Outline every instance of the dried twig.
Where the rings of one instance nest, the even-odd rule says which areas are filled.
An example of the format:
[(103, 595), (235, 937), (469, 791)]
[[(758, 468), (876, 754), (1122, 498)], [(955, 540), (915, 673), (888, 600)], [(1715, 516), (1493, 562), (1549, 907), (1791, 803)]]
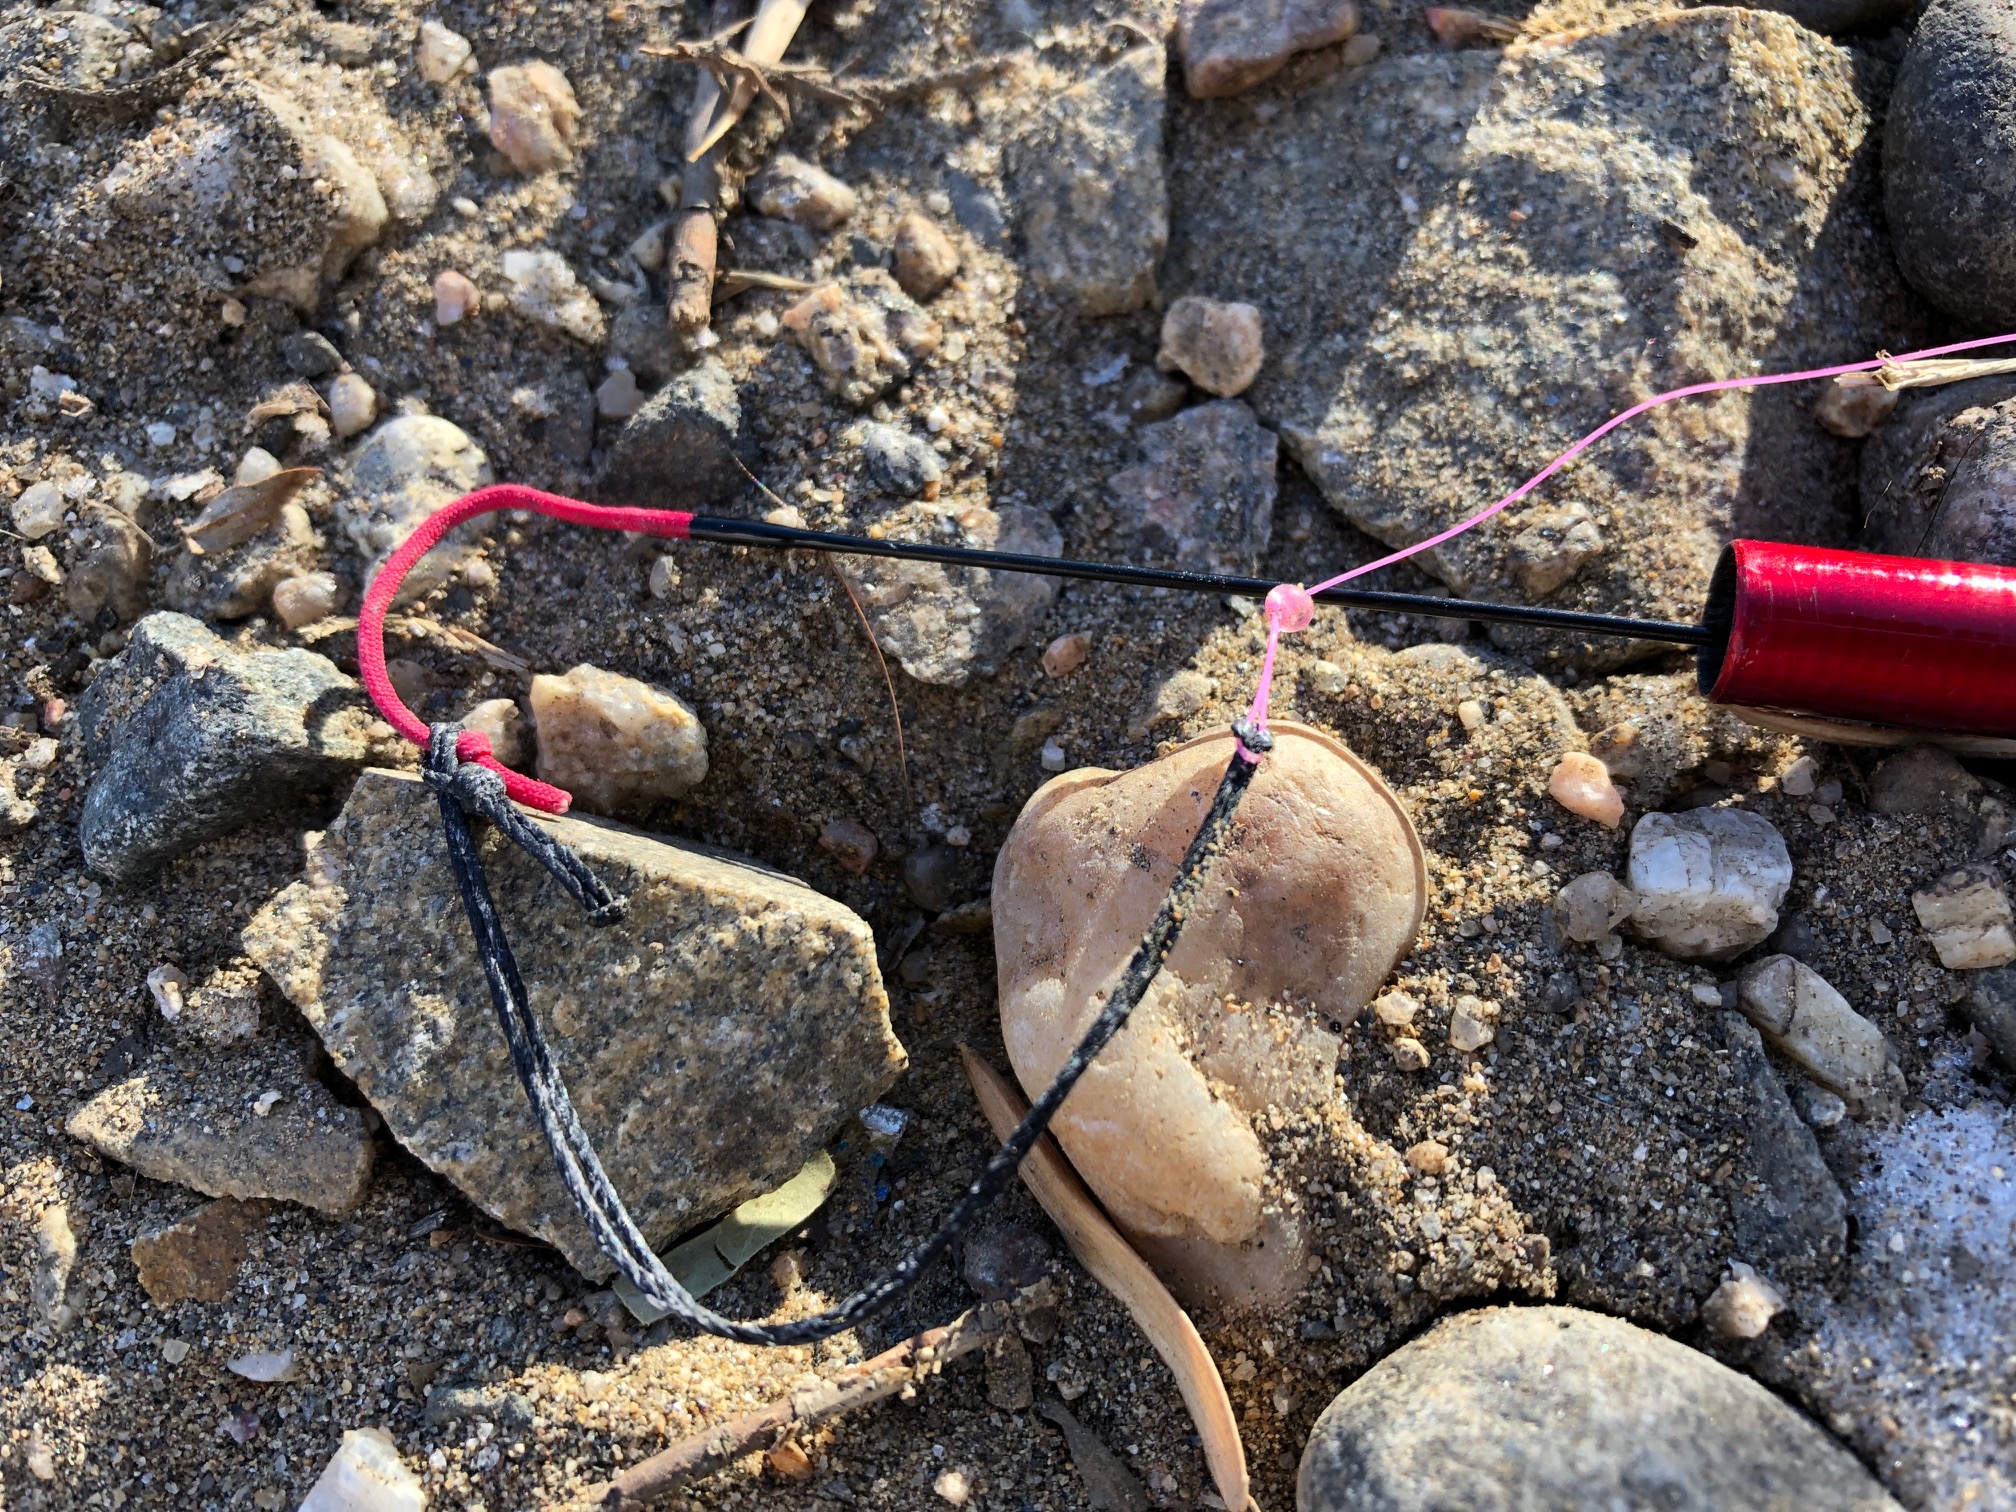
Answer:
[(720, 1470), (745, 1454), (771, 1447), (852, 1410), (897, 1394), (913, 1394), (915, 1385), (950, 1361), (986, 1345), (1010, 1332), (1016, 1312), (1026, 1304), (1047, 1305), (1054, 1299), (1049, 1283), (1039, 1283), (1005, 1302), (987, 1303), (964, 1312), (947, 1325), (923, 1332), (868, 1360), (840, 1370), (814, 1384), (700, 1434), (693, 1435), (636, 1464), (605, 1485), (587, 1491), (578, 1506), (605, 1508), (641, 1508)]
[(720, 274), (715, 285), (714, 298), (716, 303), (724, 302), (752, 289), (799, 293), (808, 292), (819, 285), (815, 282), (756, 270), (730, 269)]
[[(701, 42), (676, 42), (663, 47), (646, 47), (639, 49), (643, 54), (701, 66), (714, 78), (719, 89), (726, 91), (745, 81), (775, 105), (788, 125), (792, 118), (789, 95), (796, 94), (843, 105), (867, 103), (867, 95), (837, 82), (829, 71), (819, 65), (782, 62), (761, 63), (727, 45), (727, 32)], [(746, 24), (740, 22), (731, 32)]]
[[(1229, 1509), (1246, 1512), (1251, 1500), (1243, 1443), (1217, 1367), (1187, 1314), (1107, 1218), (1050, 1136), (1042, 1137), (1019, 1169), (1024, 1183), (1059, 1228), (1073, 1253), (1089, 1272), (1121, 1302), (1171, 1370), (1198, 1431), (1219, 1495)], [(999, 1138), (1006, 1139), (1027, 1112), (1027, 1103), (979, 1054), (962, 1044), (961, 1060), (988, 1122)]]
[(1887, 353), (1879, 353), (1884, 365), (1874, 371), (1842, 374), (1833, 379), (1836, 385), (1845, 388), (1880, 386), (1892, 392), (1911, 387), (1935, 386), (2016, 372), (2016, 359), (1925, 359), (1903, 362), (1892, 361)]

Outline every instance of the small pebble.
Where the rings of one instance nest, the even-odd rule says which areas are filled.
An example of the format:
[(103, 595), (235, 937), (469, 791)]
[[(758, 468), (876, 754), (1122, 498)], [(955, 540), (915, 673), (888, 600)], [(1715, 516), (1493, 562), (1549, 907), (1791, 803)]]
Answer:
[(1480, 728), (1487, 721), (1484, 707), (1480, 701), (1472, 699), (1459, 702), (1456, 710), (1459, 721), (1466, 731), (1473, 732)]
[(300, 1379), (301, 1373), (295, 1350), (291, 1348), (276, 1352), (254, 1352), (229, 1360), (226, 1369), (248, 1380), (264, 1384), (292, 1382)]
[(235, 470), (232, 480), (233, 486), (241, 486), (262, 481), (280, 471), (282, 466), (273, 454), (261, 447), (253, 446), (244, 452)]
[(1730, 1265), (1731, 1277), (1721, 1283), (1702, 1308), (1703, 1320), (1714, 1330), (1725, 1337), (1737, 1339), (1755, 1339), (1765, 1332), (1774, 1316), (1785, 1308), (1785, 1299), (1775, 1286), (1761, 1277), (1749, 1266), (1736, 1262)]
[(820, 847), (832, 854), (842, 869), (853, 875), (865, 873), (873, 863), (879, 851), (879, 841), (874, 832), (854, 820), (828, 819), (822, 827), (818, 842)]
[(945, 287), (957, 272), (960, 264), (959, 254), (948, 236), (935, 222), (924, 216), (912, 213), (904, 216), (897, 224), (893, 245), (894, 275), (899, 285), (913, 298), (921, 302), (928, 301)]
[(1066, 751), (1055, 739), (1045, 740), (1039, 754), (1040, 763), (1044, 771), (1055, 773), (1064, 772), (1070, 763)]
[(1392, 1056), (1396, 1069), (1403, 1072), (1412, 1072), (1426, 1069), (1430, 1063), (1430, 1057), (1424, 1045), (1419, 1039), (1411, 1037), (1400, 1037), (1392, 1043)]
[(1371, 1008), (1376, 1019), (1384, 1026), (1398, 1030), (1410, 1028), (1420, 1007), (1419, 1002), (1409, 994), (1396, 990), (1383, 994), (1372, 1003)]
[[(425, 1487), (401, 1459), (396, 1442), (383, 1430), (376, 1427), (346, 1430), (336, 1451), (299, 1506), (298, 1512), (425, 1512), (427, 1501)], [(276, 1499), (271, 1505), (276, 1509), (283, 1504)]]
[(45, 481), (32, 485), (13, 501), (11, 517), (15, 531), (31, 540), (39, 540), (61, 528), (68, 503), (54, 483)]
[(662, 600), (670, 597), (680, 584), (681, 576), (676, 559), (668, 555), (661, 555), (654, 560), (647, 581), (648, 590), (653, 598)]
[(172, 1024), (181, 1018), (184, 1008), (188, 978), (179, 968), (172, 965), (164, 965), (151, 970), (146, 979), (146, 986), (162, 1018)]
[(1570, 752), (1563, 756), (1550, 776), (1548, 790), (1551, 797), (1569, 811), (1611, 829), (1617, 828), (1625, 814), (1623, 801), (1602, 761), (1585, 752)]
[(1817, 776), (1817, 763), (1812, 756), (1803, 756), (1786, 769), (1780, 779), (1780, 786), (1787, 795), (1798, 797), (1811, 796), (1815, 791)]
[(967, 1476), (962, 1471), (954, 1469), (941, 1472), (933, 1482), (933, 1490), (939, 1497), (953, 1506), (958, 1507), (966, 1505), (971, 1494)]
[(172, 1365), (178, 1365), (186, 1359), (192, 1350), (190, 1344), (180, 1339), (168, 1339), (161, 1345), (161, 1355), (164, 1361)]
[(165, 422), (154, 422), (144, 426), (144, 432), (150, 446), (157, 448), (171, 446), (174, 442), (177, 434), (176, 429), (172, 424)]
[(1042, 670), (1050, 677), (1059, 678), (1069, 675), (1083, 665), (1089, 654), (1092, 638), (1087, 632), (1077, 632), (1057, 637), (1047, 646), (1041, 657)]
[(1165, 372), (1182, 372), (1203, 389), (1222, 398), (1237, 395), (1252, 384), (1265, 358), (1259, 309), (1250, 304), (1219, 301), (1189, 294), (1172, 302), (1164, 316), (1157, 365)]
[(771, 1470), (787, 1482), (802, 1484), (811, 1480), (815, 1473), (815, 1466), (802, 1447), (792, 1441), (785, 1441), (766, 1451), (765, 1458)]
[(1446, 1145), (1434, 1140), (1425, 1140), (1412, 1145), (1404, 1154), (1409, 1167), (1418, 1177), (1438, 1178), (1445, 1172), (1449, 1163), (1450, 1153)]
[(337, 436), (346, 439), (361, 432), (370, 425), (377, 413), (377, 396), (369, 384), (357, 373), (343, 373), (331, 382), (327, 394), (331, 426)]
[(1690, 985), (1690, 994), (1696, 1002), (1705, 1007), (1720, 1008), (1722, 1001), (1722, 993), (1718, 984), (1711, 982), (1696, 982)]
[(644, 406), (645, 397), (638, 385), (635, 374), (626, 367), (609, 374), (596, 390), (597, 413), (608, 419), (626, 419)]
[(859, 202), (855, 191), (828, 172), (790, 153), (779, 153), (757, 177), (749, 191), (750, 203), (762, 214), (820, 231), (832, 230), (852, 216)]
[(570, 82), (560, 70), (541, 59), (493, 70), (489, 76), (490, 112), (489, 140), (520, 173), (537, 173), (566, 166), (572, 161), (572, 142), (581, 113)]
[(1632, 913), (1637, 903), (1636, 895), (1607, 872), (1591, 872), (1579, 876), (1561, 888), (1555, 895), (1554, 905), (1562, 932), (1571, 940), (1581, 943), (1593, 943), (1605, 938)]
[(1348, 40), (1342, 49), (1341, 60), (1346, 67), (1360, 67), (1370, 64), (1379, 54), (1383, 44), (1377, 35), (1362, 33)]
[(436, 275), (432, 286), (435, 305), (434, 318), (438, 326), (452, 326), (481, 307), (481, 293), (475, 284), (458, 270), (446, 269)]
[(274, 615), (287, 629), (297, 629), (325, 618), (334, 612), (341, 599), (340, 581), (330, 572), (314, 572), (285, 579), (273, 588), (271, 604)]
[(2008, 965), (2016, 961), (2016, 915), (1993, 862), (1961, 869), (1942, 878), (1932, 887), (1913, 894), (1912, 905), (1942, 964), (1950, 970), (1975, 970)]
[(1495, 1029), (1487, 1016), (1489, 1011), (1480, 999), (1468, 996), (1458, 997), (1452, 1012), (1448, 1037), (1450, 1045), (1460, 1052), (1472, 1053), (1495, 1040)]
[(421, 23), (416, 50), (416, 68), (425, 82), (438, 85), (445, 83), (464, 70), (473, 55), (473, 45), (463, 36), (437, 21), (428, 20)]

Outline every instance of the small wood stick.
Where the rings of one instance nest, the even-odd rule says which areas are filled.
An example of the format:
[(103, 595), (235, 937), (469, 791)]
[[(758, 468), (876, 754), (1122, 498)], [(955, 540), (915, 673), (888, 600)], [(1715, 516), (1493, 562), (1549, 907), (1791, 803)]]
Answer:
[(1005, 1302), (988, 1303), (966, 1311), (946, 1325), (920, 1333), (873, 1358), (841, 1370), (814, 1385), (675, 1444), (623, 1472), (612, 1481), (588, 1491), (577, 1505), (598, 1508), (634, 1508), (648, 1505), (722, 1469), (745, 1454), (764, 1449), (854, 1409), (896, 1395), (950, 1361), (989, 1344), (1009, 1332), (1016, 1307), (1034, 1291), (1049, 1292), (1041, 1282)]

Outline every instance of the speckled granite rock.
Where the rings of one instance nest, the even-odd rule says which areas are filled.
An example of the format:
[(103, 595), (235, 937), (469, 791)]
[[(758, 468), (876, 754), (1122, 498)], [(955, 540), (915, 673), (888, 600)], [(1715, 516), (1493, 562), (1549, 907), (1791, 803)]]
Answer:
[[(174, 1061), (158, 1060), (97, 1094), (69, 1117), (65, 1130), (103, 1155), (155, 1180), (178, 1183), (210, 1196), (291, 1201), (335, 1215), (354, 1209), (373, 1166), (373, 1145), (360, 1111), (338, 1103), (306, 1073), (314, 1054), (311, 1040), (283, 1035), (225, 1052), (179, 1052)], [(277, 1093), (262, 1115), (257, 1109), (267, 1093)]]
[(1277, 440), (1240, 400), (1222, 400), (1189, 408), (1166, 420), (1141, 428), (1140, 437), (1145, 460), (1107, 480), (1121, 529), (1133, 537), (1145, 551), (1140, 560), (1195, 570), (1241, 574), (1254, 573), (1270, 542), (1277, 489)]
[(530, 680), (529, 701), (538, 736), (537, 773), (541, 779), (567, 790), (587, 809), (608, 815), (681, 795), (705, 778), (708, 767), (707, 733), (695, 713), (673, 693), (584, 663), (562, 675), (538, 674)]
[(1765, 1388), (1704, 1354), (1615, 1318), (1567, 1307), (1489, 1308), (1452, 1317), (1382, 1361), (1338, 1396), (1317, 1420), (1297, 1481), (1297, 1512), (1422, 1512), (1446, 1508), (1670, 1509), (1674, 1512), (1783, 1512), (1824, 1506), (1836, 1512), (1902, 1512), (1848, 1451)]
[[(1773, 13), (1715, 7), (1493, 51), (1395, 57), (1321, 81), (1265, 117), (1248, 102), (1205, 103), (1174, 118), (1171, 149), (1172, 229), (1165, 288), (1257, 304), (1269, 335), (1269, 360), (1245, 397), (1347, 518), (1394, 545), (1417, 541), (1490, 503), (1608, 415), (1658, 391), (1702, 378), (1816, 364), (1906, 340), (1914, 318), (1877, 229), (1872, 119), (1852, 56)], [(1686, 619), (1695, 613), (1720, 544), (1736, 532), (1772, 539), (1845, 541), (1853, 517), (1855, 448), (1812, 423), (1809, 396), (1777, 390), (1673, 405), (1641, 420), (1532, 499), (1434, 555), (1428, 565), (1459, 592), (1519, 597), (1513, 541), (1542, 513), (1579, 504), (1605, 545), (1546, 599), (1564, 606)], [(1497, 631), (1499, 641), (1537, 659), (1612, 667), (1644, 647)]]
[(391, 733), (372, 713), (359, 687), (324, 656), (302, 650), (237, 652), (193, 618), (157, 612), (135, 625), (127, 646), (80, 697), (77, 715), (87, 761), (96, 768), (79, 821), (84, 857), (93, 871), (122, 880), (141, 876), (193, 845), (208, 841), (307, 792), (345, 778), (389, 746)]
[[(593, 930), (542, 869), (491, 832), (482, 840), (493, 889), (539, 1019), (589, 1135), (644, 1234), (656, 1244), (791, 1177), (853, 1113), (887, 1089), (906, 1061), (892, 1032), (869, 927), (851, 912), (794, 880), (742, 860), (598, 821), (541, 818), (631, 904), (623, 924)], [(360, 777), (344, 810), (311, 854), (307, 873), (247, 926), (243, 946), (300, 1009), (400, 1142), (501, 1222), (551, 1241), (591, 1277), (611, 1273), (567, 1199), (509, 1061), (448, 871), (435, 801), (415, 779), (375, 769)]]
[[(435, 512), (462, 495), (494, 481), (486, 454), (457, 425), (433, 415), (400, 415), (368, 432), (337, 475), (341, 490), (336, 513), (339, 526), (363, 556), (366, 581), (401, 542)], [(451, 533), (407, 574), (396, 603), (408, 604), (440, 586), (474, 559), (483, 524), (471, 520)]]
[[(861, 557), (835, 557), (835, 563), (856, 592), (882, 649), (900, 662), (905, 672), (923, 682), (959, 688), (975, 675), (993, 675), (1010, 652), (1026, 643), (1043, 621), (1058, 593), (1058, 579), (1023, 574), (947, 567), (936, 564)], [(1047, 512), (1013, 504), (997, 510), (918, 503), (891, 512), (880, 522), (886, 533), (900, 539), (928, 539), (987, 549), (1055, 557), (1062, 554), (1062, 534)], [(949, 518), (958, 532), (949, 536), (938, 527)]]
[(1166, 54), (1160, 45), (1137, 47), (1091, 77), (1061, 90), (1026, 137), (1014, 145), (1010, 167), (1028, 250), (1029, 277), (1088, 317), (1141, 309), (1156, 296), (1156, 266), (1166, 244), (1169, 226), (1162, 145), (1166, 92)]

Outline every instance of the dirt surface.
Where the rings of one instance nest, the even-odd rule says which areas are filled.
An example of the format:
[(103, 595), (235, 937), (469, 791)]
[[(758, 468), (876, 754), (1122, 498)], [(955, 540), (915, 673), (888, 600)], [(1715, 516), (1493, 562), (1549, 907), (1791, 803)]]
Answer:
[[(75, 828), (89, 774), (65, 717), (124, 629), (77, 621), (8, 540), (0, 624), (1, 757), (55, 737), (54, 765), (18, 772), (37, 818), (0, 845), (0, 1471), (9, 1508), (296, 1506), (348, 1427), (388, 1430), (439, 1508), (548, 1508), (655, 1450), (960, 1311), (974, 1294), (944, 1265), (877, 1324), (813, 1349), (763, 1350), (640, 1327), (549, 1249), (498, 1229), (385, 1136), (361, 1206), (344, 1218), (279, 1203), (259, 1216), (225, 1300), (152, 1304), (128, 1245), (195, 1212), (203, 1198), (102, 1161), (62, 1130), (70, 1111), (152, 1051), (179, 1057), (145, 982), (169, 962), (198, 982), (237, 955), (239, 929), (301, 870), (302, 836), (335, 816), (337, 791), (194, 850), (148, 881), (112, 886), (85, 871)], [(80, 477), (104, 500), (127, 471), (151, 480), (238, 465), (247, 410), (292, 380), (286, 338), (320, 330), (376, 391), (380, 413), (439, 413), (474, 436), (498, 477), (582, 495), (616, 424), (591, 417), (608, 354), (501, 308), (500, 255), (533, 246), (620, 281), (619, 252), (665, 213), (692, 76), (639, 50), (705, 30), (694, 8), (629, 0), (570, 6), (370, 3), (251, 10), (230, 43), (136, 102), (70, 96), (30, 83), (24, 65), (98, 89), (160, 67), (161, 13), (107, 5), (112, 43), (70, 11), (0, 8), (0, 248), (0, 497)], [(1291, 1311), (1199, 1319), (1240, 1416), (1260, 1507), (1283, 1512), (1308, 1427), (1338, 1389), (1444, 1312), (1483, 1299), (1542, 1297), (1616, 1314), (1715, 1352), (1806, 1406), (1915, 1507), (1990, 1506), (2014, 1430), (2003, 1346), (1905, 1363), (1888, 1395), (1848, 1389), (1867, 1363), (1828, 1312), (1850, 1284), (1843, 1269), (1781, 1270), (1792, 1311), (1755, 1345), (1717, 1340), (1699, 1319), (1732, 1251), (1732, 1192), (1750, 1177), (1745, 1104), (1700, 985), (1729, 976), (1627, 943), (1611, 960), (1560, 939), (1548, 900), (1586, 870), (1622, 871), (1630, 821), (1604, 831), (1546, 798), (1555, 759), (1619, 717), (1600, 682), (1549, 681), (1463, 623), (1326, 612), (1284, 651), (1276, 708), (1344, 739), (1394, 785), (1428, 847), (1432, 901), (1418, 946), (1393, 980), (1418, 998), (1428, 1069), (1402, 1072), (1376, 1019), (1347, 1026), (1327, 1169), (1306, 1190), (1325, 1215), (1321, 1268)], [(822, 561), (692, 546), (655, 573), (660, 546), (500, 517), (480, 561), (415, 611), (437, 629), (393, 646), (426, 718), (525, 690), (512, 662), (471, 649), (465, 630), (542, 672), (587, 662), (677, 691), (708, 725), (706, 782), (636, 822), (776, 865), (855, 908), (875, 927), (909, 1071), (885, 1099), (918, 1116), (892, 1152), (856, 1128), (840, 1146), (838, 1194), (806, 1230), (708, 1300), (734, 1316), (806, 1314), (853, 1292), (930, 1231), (992, 1146), (955, 1054), (967, 1042), (1003, 1067), (990, 936), (922, 916), (901, 885), (904, 851), (965, 830), (961, 903), (984, 899), (993, 857), (1055, 742), (1071, 765), (1124, 767), (1229, 721), (1247, 699), (1263, 642), (1251, 604), (1067, 585), (1033, 641), (998, 674), (949, 689), (897, 677), (907, 782), (878, 664), (834, 572)], [(875, 413), (951, 443), (938, 504), (1035, 504), (1054, 515), (1069, 555), (1100, 556), (1117, 528), (1103, 480), (1140, 459), (1096, 374), (1125, 353), (1131, 374), (1153, 366), (1156, 311), (1089, 322), (1023, 290), (1003, 146), (1055, 87), (1167, 28), (1168, 5), (851, 4), (817, 6), (793, 55), (898, 77), (1037, 44), (1039, 56), (982, 84), (868, 112), (802, 100), (788, 128), (761, 104), (730, 155), (745, 170), (782, 142), (861, 191), (855, 219), (807, 242), (737, 212), (726, 224), (722, 264), (819, 277), (887, 244), (904, 212), (938, 217), (962, 253), (959, 281), (930, 305), (950, 344)], [(2005, 1120), (2011, 1089), (1957, 1009), (1967, 976), (1942, 969), (1911, 915), (1910, 892), (1975, 855), (1977, 822), (1868, 812), (1866, 753), (1811, 747), (1838, 802), (1786, 795), (1777, 779), (1808, 747), (1718, 718), (1685, 692), (1652, 694), (1681, 727), (1656, 802), (1740, 804), (1784, 830), (1805, 957), (1890, 1037), (1916, 1111), (1972, 1108)], [(380, 149), (431, 178), (304, 314), (284, 298), (235, 293), (227, 258), (288, 268), (321, 253), (315, 210), (290, 186), (247, 223), (144, 236), (100, 203), (106, 177), (191, 121), (238, 121), (254, 86), (283, 90), (347, 131), (368, 114)], [(803, 1482), (752, 1458), (689, 1493), (689, 1506), (944, 1508), (936, 1477), (963, 1470), (978, 1508), (1089, 1506), (1061, 1434), (1033, 1411), (991, 1407), (977, 1354), (894, 1402), (811, 1435)], [(1037, 1395), (1055, 1394), (1139, 1475), (1154, 1506), (1210, 1506), (1203, 1461), (1172, 1379), (1118, 1306), (1059, 1251), (1062, 1331), (1035, 1350)], [(768, 487), (816, 526), (873, 525), (836, 438), (854, 420), (776, 323), (793, 296), (756, 290), (717, 310), (718, 354), (739, 382)], [(571, 169), (521, 177), (484, 141), (481, 71), (538, 56), (565, 71), (584, 111)], [(1265, 576), (1304, 581), (1375, 554), (1286, 459)], [(41, 1215), (61, 1203), (76, 1237), (65, 1329), (36, 1307)], [(217, 629), (245, 645), (309, 644), (354, 671), (354, 636), (339, 616), (292, 632), (261, 614)], [(477, 73), (428, 85), (412, 65), (420, 21), (441, 20), (474, 43)], [(361, 573), (326, 484), (303, 497), (351, 608)], [(1361, 27), (1403, 54), (1435, 46), (1413, 10), (1370, 0)], [(432, 279), (462, 270), (500, 306), (437, 328)], [(874, 830), (881, 858), (856, 877), (816, 842), (834, 818)], [(1895, 1404), (1953, 1378), (1974, 1420), (1937, 1431)], [(1474, 1056), (1446, 1043), (1453, 1002), (1467, 994), (1491, 1006), (1498, 1036)], [(152, 492), (138, 518), (160, 546), (153, 606), (190, 504)], [(1202, 677), (1202, 705), (1148, 726), (1135, 720), (1168, 676)], [(1880, 1138), (1822, 1134), (1843, 1189), (1868, 1176)], [(226, 1369), (248, 1352), (293, 1348), (300, 1378), (260, 1385)], [(1409, 1177), (1398, 1153), (1433, 1138), (1457, 1157), (1438, 1184)], [(1051, 678), (1037, 653), (1068, 632), (1092, 637), (1083, 667)], [(89, 412), (71, 415), (30, 381), (35, 366), (72, 376)], [(982, 1225), (1053, 1232), (1017, 1190)], [(313, 1037), (270, 993), (261, 1034)], [(59, 968), (36, 956), (30, 932), (53, 922), (64, 944)], [(67, 75), (90, 39), (113, 68)], [(721, 513), (773, 508), (751, 490)], [(333, 1095), (363, 1101), (324, 1061)], [(1404, 568), (1386, 586), (1435, 588)]]

